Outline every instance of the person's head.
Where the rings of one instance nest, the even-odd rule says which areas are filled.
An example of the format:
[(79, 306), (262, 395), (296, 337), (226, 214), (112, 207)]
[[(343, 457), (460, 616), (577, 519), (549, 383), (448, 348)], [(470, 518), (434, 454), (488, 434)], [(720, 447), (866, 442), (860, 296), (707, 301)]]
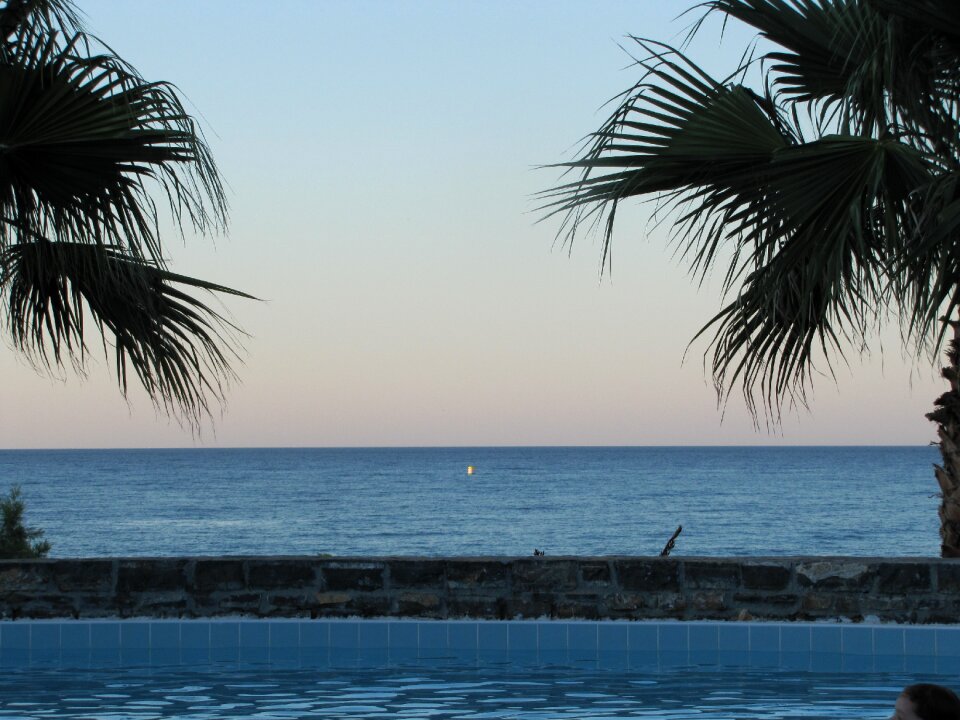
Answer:
[(936, 684), (914, 684), (905, 688), (896, 701), (895, 710), (891, 720), (960, 720), (960, 697), (950, 689)]

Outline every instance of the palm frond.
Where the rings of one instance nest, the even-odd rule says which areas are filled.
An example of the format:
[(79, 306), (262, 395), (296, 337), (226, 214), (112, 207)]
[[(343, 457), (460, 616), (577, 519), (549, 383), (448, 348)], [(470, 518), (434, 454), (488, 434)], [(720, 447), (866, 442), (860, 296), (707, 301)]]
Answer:
[(234, 377), (230, 361), (236, 359), (235, 340), (239, 332), (227, 318), (185, 290), (212, 292), (250, 298), (244, 293), (201, 280), (179, 275), (151, 264), (116, 247), (37, 240), (13, 244), (0, 255), (0, 286), (7, 288), (5, 319), (16, 347), (48, 366), (62, 364), (66, 358), (84, 358), (87, 346), (84, 317), (90, 314), (105, 344), (109, 338), (113, 342), (118, 380), (126, 394), (131, 369), (155, 402), (190, 419), (209, 412), (208, 397), (222, 400), (225, 387)]
[(132, 253), (160, 264), (163, 260), (158, 231), (158, 213), (151, 192), (159, 188), (178, 222), (190, 222), (200, 233), (223, 228), (226, 216), (226, 201), (216, 168), (200, 133), (169, 85), (144, 81), (109, 54), (82, 56), (87, 39), (77, 35), (61, 48), (54, 36), (41, 32), (29, 32), (19, 37), (11, 56), (17, 61), (0, 64), (0, 215), (8, 221), (0, 227), (0, 244), (7, 245), (20, 241), (20, 233), (41, 234), (57, 242), (96, 242), (124, 246)]

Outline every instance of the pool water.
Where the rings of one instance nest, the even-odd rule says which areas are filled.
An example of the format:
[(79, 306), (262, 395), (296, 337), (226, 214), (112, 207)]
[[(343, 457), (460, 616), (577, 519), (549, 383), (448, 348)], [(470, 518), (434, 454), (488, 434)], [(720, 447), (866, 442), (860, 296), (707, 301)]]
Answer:
[[(116, 720), (255, 718), (263, 719), (328, 718), (442, 718), (472, 720), (507, 718), (523, 720), (614, 718), (712, 719), (833, 718), (888, 718), (899, 690), (920, 678), (896, 672), (863, 674), (802, 672), (771, 668), (692, 667), (639, 671), (475, 665), (438, 667), (325, 668), (159, 667), (64, 671), (60, 668), (12, 668), (0, 673), (0, 718), (100, 718)], [(923, 679), (955, 685), (957, 678), (926, 675)]]

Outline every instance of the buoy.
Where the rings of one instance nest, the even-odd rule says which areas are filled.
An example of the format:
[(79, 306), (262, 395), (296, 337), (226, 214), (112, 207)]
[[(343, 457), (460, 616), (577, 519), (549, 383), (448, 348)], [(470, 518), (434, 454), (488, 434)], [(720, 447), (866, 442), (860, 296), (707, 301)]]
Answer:
[(474, 472), (474, 467), (472, 466), (467, 466), (467, 475), (472, 475)]

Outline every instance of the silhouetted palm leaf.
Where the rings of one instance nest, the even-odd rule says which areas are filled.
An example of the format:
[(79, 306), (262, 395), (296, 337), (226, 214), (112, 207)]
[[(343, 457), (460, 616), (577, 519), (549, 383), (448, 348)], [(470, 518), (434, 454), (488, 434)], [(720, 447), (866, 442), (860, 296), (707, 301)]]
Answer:
[(89, 312), (105, 340), (112, 338), (121, 388), (125, 391), (130, 366), (154, 400), (194, 421), (208, 409), (208, 397), (222, 398), (223, 384), (233, 377), (229, 362), (234, 328), (217, 312), (178, 287), (250, 297), (215, 284), (168, 272), (159, 231), (161, 219), (155, 197), (167, 204), (175, 222), (203, 233), (221, 230), (226, 223), (226, 202), (217, 170), (200, 133), (169, 83), (147, 82), (107, 48), (82, 32), (73, 5), (65, 0), (8, 0), (0, 10), (0, 281), (7, 296), (7, 319), (15, 344), (45, 364), (59, 365), (67, 358), (82, 364), (85, 348), (83, 315)]

